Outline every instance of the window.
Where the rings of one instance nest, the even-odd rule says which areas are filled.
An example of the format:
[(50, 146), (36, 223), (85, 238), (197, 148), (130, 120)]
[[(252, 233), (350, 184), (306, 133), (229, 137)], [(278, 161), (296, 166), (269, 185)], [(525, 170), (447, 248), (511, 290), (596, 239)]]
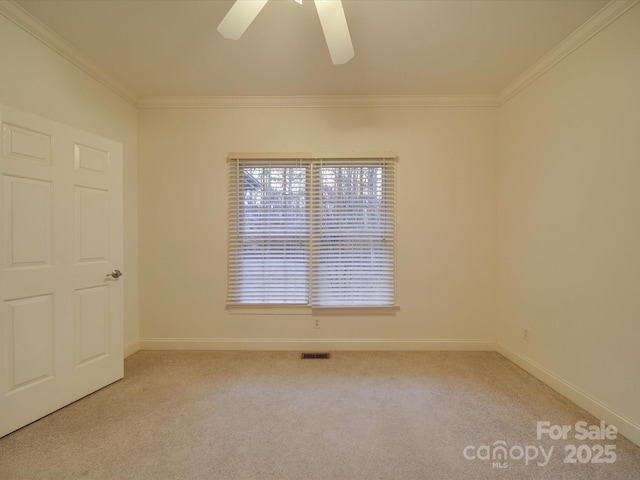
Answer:
[(321, 307), (376, 307), (395, 306), (395, 158), (269, 159), (235, 158), (229, 157), (229, 242), (228, 303), (244, 305), (282, 304)]

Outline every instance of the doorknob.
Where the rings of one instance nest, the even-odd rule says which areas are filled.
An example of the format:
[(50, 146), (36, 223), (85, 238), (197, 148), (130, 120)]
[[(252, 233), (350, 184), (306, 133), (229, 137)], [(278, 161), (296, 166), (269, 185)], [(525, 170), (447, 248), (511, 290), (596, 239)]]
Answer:
[(105, 276), (110, 277), (116, 279), (122, 276), (123, 274), (121, 271), (116, 269), (117, 270), (114, 270), (110, 273)]

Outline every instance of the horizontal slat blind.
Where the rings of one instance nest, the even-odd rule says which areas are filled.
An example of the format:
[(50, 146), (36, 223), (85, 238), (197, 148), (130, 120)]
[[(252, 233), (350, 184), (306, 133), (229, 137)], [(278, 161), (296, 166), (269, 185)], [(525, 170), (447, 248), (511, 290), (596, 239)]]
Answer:
[(360, 160), (346, 159), (342, 160), (324, 160), (313, 164), (312, 237), (312, 304), (318, 306), (344, 307), (365, 306), (393, 306), (395, 302), (395, 159), (382, 159)]
[(228, 304), (294, 304), (326, 307), (395, 306), (395, 158), (353, 159), (335, 159), (323, 160), (306, 158), (298, 160), (284, 159), (233, 159), (229, 161), (229, 225)]
[(228, 304), (308, 304), (309, 250), (309, 202), (307, 193), (309, 165), (299, 161), (255, 161), (231, 160), (229, 167), (229, 249)]

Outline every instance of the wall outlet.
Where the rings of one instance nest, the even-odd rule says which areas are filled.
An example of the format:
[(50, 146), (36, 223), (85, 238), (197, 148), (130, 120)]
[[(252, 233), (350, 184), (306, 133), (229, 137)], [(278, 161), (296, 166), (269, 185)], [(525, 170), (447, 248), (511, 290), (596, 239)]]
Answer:
[(523, 340), (528, 342), (529, 340), (529, 328), (524, 328), (523, 331), (523, 337), (522, 335)]
[(320, 329), (320, 320), (319, 318), (315, 318), (314, 321), (313, 326), (314, 324), (314, 329)]

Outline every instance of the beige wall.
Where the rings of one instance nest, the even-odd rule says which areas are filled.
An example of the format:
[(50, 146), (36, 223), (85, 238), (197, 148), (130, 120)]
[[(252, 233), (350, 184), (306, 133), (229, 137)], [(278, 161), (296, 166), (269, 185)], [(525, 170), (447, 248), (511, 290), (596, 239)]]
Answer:
[[(494, 289), (496, 107), (399, 108), (272, 108), (154, 109), (140, 110), (139, 146), (141, 328), (142, 346), (169, 347), (210, 348), (297, 348), (315, 340), (335, 348), (483, 348), (481, 341), (494, 339)], [(356, 314), (323, 314), (319, 331), (313, 328), (311, 315), (252, 315), (232, 314), (226, 310), (226, 155), (232, 151), (267, 152), (308, 151), (312, 152), (393, 151), (398, 154), (398, 296), (400, 308), (394, 315)], [(454, 340), (440, 344), (437, 340)]]
[[(634, 8), (503, 106), (499, 113), (499, 261), (497, 341), (511, 354), (574, 399), (625, 430), (638, 443), (640, 437), (640, 7)], [(529, 342), (522, 340), (522, 328), (529, 328)]]
[(137, 109), (107, 89), (0, 14), (0, 56), (2, 63), (0, 70), (0, 102), (115, 140), (123, 144), (124, 158), (124, 236), (125, 307), (124, 345), (138, 342), (138, 273), (137, 178)]

